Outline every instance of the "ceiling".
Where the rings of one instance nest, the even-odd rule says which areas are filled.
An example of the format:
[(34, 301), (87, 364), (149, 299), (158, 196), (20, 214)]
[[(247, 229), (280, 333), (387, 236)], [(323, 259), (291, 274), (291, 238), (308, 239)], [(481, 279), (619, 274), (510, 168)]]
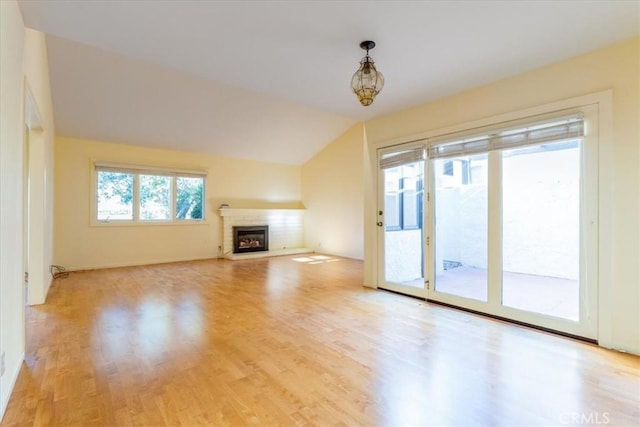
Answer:
[[(639, 34), (639, 1), (311, 1), (191, 1), (187, 0), (141, 1), (36, 1), (18, 0), (26, 26), (46, 33), (56, 131), (57, 135), (209, 153), (223, 156), (301, 165), (355, 123), (501, 79), (592, 50)], [(361, 107), (348, 85), (364, 52), (357, 45), (368, 38), (378, 43), (371, 53), (387, 83), (372, 106)]]

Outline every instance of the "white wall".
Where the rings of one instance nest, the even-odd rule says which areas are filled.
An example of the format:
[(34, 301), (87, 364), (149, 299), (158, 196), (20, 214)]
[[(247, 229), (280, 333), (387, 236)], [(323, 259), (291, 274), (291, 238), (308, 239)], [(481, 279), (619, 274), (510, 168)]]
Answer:
[(468, 185), (437, 190), (434, 198), (436, 211), (436, 221), (435, 238), (438, 244), (434, 243), (436, 250), (436, 275), (443, 272), (443, 260), (459, 262), (465, 265), (480, 268), (487, 268), (488, 256), (487, 252), (488, 248), (487, 227), (488, 213), (487, 205), (488, 201), (486, 184), (479, 185)]
[(579, 273), (580, 221), (580, 154), (578, 149), (571, 149), (508, 157), (503, 160), (503, 216), (504, 220), (503, 243), (504, 247), (503, 264), (504, 271), (578, 280)]
[(398, 230), (385, 232), (385, 279), (389, 282), (401, 283), (423, 278), (423, 266), (422, 251), (419, 250), (422, 244), (422, 230)]
[(16, 1), (0, 1), (0, 170), (0, 354), (5, 354), (6, 371), (0, 378), (0, 416), (4, 413), (24, 356), (24, 297), (22, 284), (23, 248), (22, 234), (23, 126), (23, 71), (22, 64), (24, 30), (22, 17)]

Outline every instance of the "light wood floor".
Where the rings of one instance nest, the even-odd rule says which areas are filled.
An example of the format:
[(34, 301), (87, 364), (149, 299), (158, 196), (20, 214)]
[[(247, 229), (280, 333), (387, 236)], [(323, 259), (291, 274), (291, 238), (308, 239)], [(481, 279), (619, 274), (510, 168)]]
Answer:
[(548, 425), (587, 424), (638, 425), (640, 418), (640, 358), (404, 297), (362, 287), (362, 262), (338, 258), (299, 263), (291, 256), (247, 261), (214, 260), (74, 273), (55, 282), (45, 305), (27, 308), (27, 340), (26, 359), (1, 426), (178, 425), (388, 425)]

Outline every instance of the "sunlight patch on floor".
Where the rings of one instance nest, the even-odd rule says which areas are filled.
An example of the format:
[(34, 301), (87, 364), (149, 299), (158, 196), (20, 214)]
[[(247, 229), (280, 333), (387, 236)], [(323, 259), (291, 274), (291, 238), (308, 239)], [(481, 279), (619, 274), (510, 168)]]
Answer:
[(339, 259), (323, 255), (315, 255), (313, 256), (293, 258), (292, 260), (296, 262), (302, 263), (315, 264), (320, 264), (340, 261)]

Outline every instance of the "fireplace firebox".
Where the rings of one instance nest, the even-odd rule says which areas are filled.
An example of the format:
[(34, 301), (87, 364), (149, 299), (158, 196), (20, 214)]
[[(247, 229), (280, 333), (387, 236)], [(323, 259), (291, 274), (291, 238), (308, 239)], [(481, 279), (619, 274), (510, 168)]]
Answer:
[(265, 251), (268, 251), (268, 241), (269, 229), (268, 225), (263, 226), (233, 226), (233, 253), (239, 253)]

